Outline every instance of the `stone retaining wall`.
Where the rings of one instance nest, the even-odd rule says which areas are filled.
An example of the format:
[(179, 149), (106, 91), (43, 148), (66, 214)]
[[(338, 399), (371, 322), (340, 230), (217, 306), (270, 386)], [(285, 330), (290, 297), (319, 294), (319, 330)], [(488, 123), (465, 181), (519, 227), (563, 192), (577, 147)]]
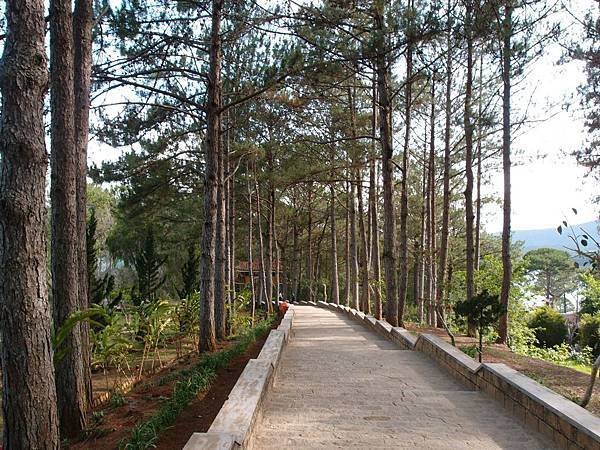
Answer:
[(194, 433), (185, 445), (184, 450), (227, 450), (245, 448), (252, 437), (254, 426), (260, 415), (260, 408), (269, 387), (272, 383), (279, 364), (282, 351), (291, 334), (294, 314), (294, 308), (291, 304), (276, 330), (272, 330), (266, 340), (257, 358), (249, 361), (209, 429), (207, 433)]
[(383, 320), (377, 320), (370, 316), (345, 306), (319, 302), (311, 305), (327, 308), (345, 314), (375, 331), (404, 349), (420, 351), (428, 355), (466, 386), (474, 390), (481, 390), (496, 400), (505, 408), (530, 427), (550, 437), (561, 449), (587, 449), (600, 450), (600, 419), (578, 405), (504, 364), (478, 363), (460, 350), (437, 336), (430, 334), (415, 335), (402, 327), (393, 327)]

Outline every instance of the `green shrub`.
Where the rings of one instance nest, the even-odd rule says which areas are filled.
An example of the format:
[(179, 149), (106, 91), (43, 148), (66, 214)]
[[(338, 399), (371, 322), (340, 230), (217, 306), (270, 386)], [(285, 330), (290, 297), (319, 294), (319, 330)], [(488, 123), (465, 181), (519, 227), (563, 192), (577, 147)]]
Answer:
[(592, 365), (592, 355), (591, 348), (587, 347), (584, 347), (578, 352), (573, 351), (569, 345), (564, 343), (547, 348), (530, 347), (527, 352), (521, 353), (529, 356), (562, 365), (568, 365), (571, 363), (587, 366)]
[(537, 341), (540, 346), (547, 347), (552, 347), (560, 344), (565, 341), (567, 333), (567, 328), (564, 317), (551, 307), (545, 306), (534, 309), (532, 313), (528, 326), (534, 330)]
[(579, 342), (581, 347), (587, 346), (591, 348), (594, 356), (597, 357), (600, 353), (600, 314), (593, 315), (583, 314), (581, 317), (579, 328)]
[(476, 345), (469, 345), (467, 346), (463, 346), (459, 347), (461, 351), (469, 356), (474, 359), (478, 357), (478, 349)]

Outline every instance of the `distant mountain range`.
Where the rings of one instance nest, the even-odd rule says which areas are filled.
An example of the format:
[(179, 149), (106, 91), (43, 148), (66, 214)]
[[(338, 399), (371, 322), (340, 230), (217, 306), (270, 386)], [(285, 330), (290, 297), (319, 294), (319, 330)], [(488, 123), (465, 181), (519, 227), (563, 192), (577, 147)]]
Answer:
[[(574, 245), (569, 237), (571, 234), (571, 229), (563, 226), (563, 230), (562, 235), (558, 233), (557, 228), (552, 228), (528, 230), (514, 230), (512, 236), (512, 241), (523, 241), (523, 248), (525, 252), (542, 247), (561, 249), (566, 250), (566, 247), (570, 248)], [(581, 228), (600, 242), (600, 234), (599, 229), (600, 225), (600, 221), (594, 221), (581, 224), (573, 225), (572, 226), (576, 234), (582, 234)]]

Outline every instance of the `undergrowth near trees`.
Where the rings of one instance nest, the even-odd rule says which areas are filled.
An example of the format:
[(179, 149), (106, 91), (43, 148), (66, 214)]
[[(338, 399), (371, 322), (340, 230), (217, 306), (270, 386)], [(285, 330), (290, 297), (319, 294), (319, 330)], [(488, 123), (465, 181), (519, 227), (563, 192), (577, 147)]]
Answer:
[(238, 342), (226, 349), (212, 354), (205, 355), (194, 367), (174, 373), (162, 378), (158, 383), (163, 384), (178, 379), (171, 397), (164, 402), (156, 413), (147, 420), (137, 425), (133, 430), (130, 436), (120, 443), (119, 448), (125, 450), (140, 450), (154, 447), (161, 432), (175, 423), (176, 419), (190, 402), (201, 392), (209, 388), (215, 377), (218, 370), (225, 367), (236, 357), (244, 353), (250, 345), (269, 331), (275, 318), (274, 316), (260, 322), (253, 328), (240, 335)]

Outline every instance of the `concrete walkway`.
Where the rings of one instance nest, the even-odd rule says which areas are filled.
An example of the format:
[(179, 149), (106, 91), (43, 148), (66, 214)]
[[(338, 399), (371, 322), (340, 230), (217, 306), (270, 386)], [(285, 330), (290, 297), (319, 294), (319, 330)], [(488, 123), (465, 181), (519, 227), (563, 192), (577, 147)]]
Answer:
[(283, 354), (274, 384), (265, 401), (252, 444), (253, 449), (322, 448), (391, 448), (464, 449), (536, 449), (555, 448), (543, 436), (524, 427), (493, 400), (482, 393), (468, 390), (420, 352), (402, 350), (364, 327), (332, 311), (309, 306), (296, 306), (292, 337)]

